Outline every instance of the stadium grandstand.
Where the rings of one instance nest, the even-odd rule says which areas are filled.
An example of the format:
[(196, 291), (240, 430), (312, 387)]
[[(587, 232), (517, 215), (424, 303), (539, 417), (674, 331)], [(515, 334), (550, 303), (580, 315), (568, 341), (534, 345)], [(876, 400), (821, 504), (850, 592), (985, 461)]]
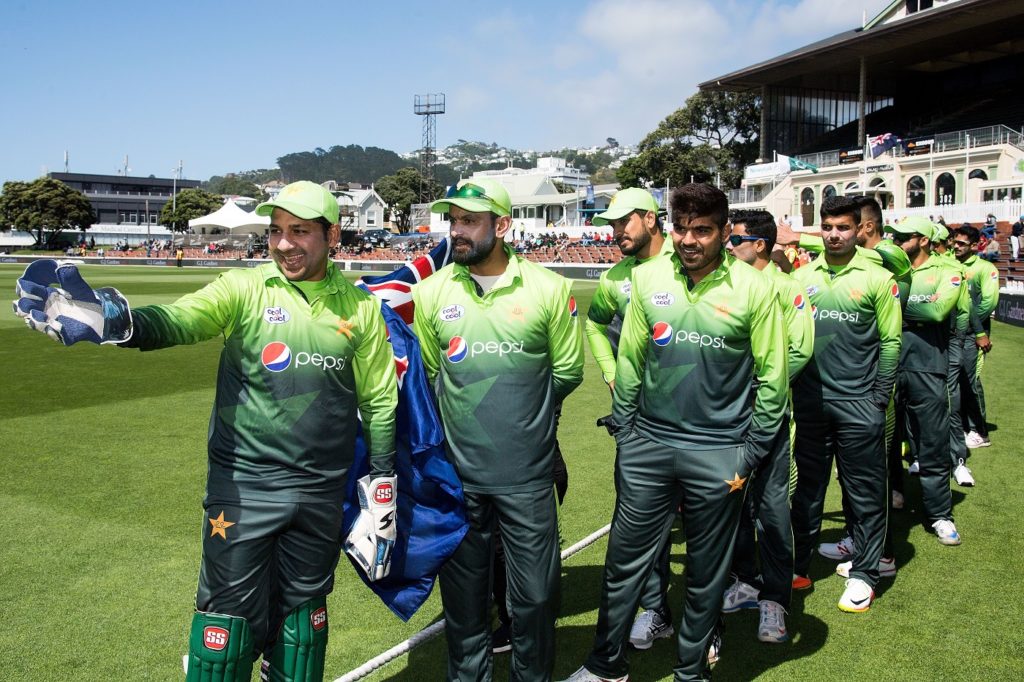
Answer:
[(926, 215), (952, 226), (967, 222), (980, 226), (990, 215), (996, 217), (1003, 258), (997, 263), (1006, 274), (1024, 279), (1024, 268), (1012, 272), (1006, 247), (1010, 225), (1024, 213), (1024, 98), (1024, 14), (1020, 0), (894, 0), (874, 18), (866, 18), (865, 25), (701, 83), (701, 91), (756, 92), (762, 100), (759, 162), (745, 168), (743, 186), (729, 194), (732, 207), (766, 208), (778, 217), (788, 216), (795, 226), (816, 224), (822, 199), (832, 195), (868, 194), (880, 201), (887, 222), (912, 215)]

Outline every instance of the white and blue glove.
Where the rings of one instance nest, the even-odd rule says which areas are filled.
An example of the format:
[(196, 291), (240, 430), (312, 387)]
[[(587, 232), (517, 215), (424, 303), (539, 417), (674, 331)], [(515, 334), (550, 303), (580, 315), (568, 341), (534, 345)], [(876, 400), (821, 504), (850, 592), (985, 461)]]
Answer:
[(356, 481), (360, 509), (360, 513), (344, 543), (345, 550), (364, 571), (370, 581), (376, 581), (389, 575), (391, 558), (396, 538), (396, 518), (397, 476), (380, 477), (372, 479), (367, 475)]
[(98, 344), (115, 344), (130, 340), (132, 333), (132, 319), (128, 302), (120, 292), (112, 288), (92, 289), (84, 280), (74, 263), (42, 258), (30, 264), (16, 283), (16, 299), (13, 303), (14, 312), (25, 320), (28, 326), (47, 335), (66, 346), (82, 341)]

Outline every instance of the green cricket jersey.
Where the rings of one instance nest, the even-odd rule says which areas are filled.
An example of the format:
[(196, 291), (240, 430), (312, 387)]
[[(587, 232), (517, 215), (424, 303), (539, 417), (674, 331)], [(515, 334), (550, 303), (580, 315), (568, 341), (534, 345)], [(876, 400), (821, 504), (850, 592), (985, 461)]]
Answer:
[(339, 499), (353, 458), (357, 426), (360, 416), (374, 474), (390, 474), (393, 465), (397, 390), (394, 359), (378, 299), (356, 288), (331, 264), (323, 281), (290, 283), (272, 262), (257, 268), (228, 270), (207, 286), (168, 305), (144, 306), (133, 310), (135, 328), (132, 339), (124, 345), (148, 350), (198, 342), (223, 334), (224, 338), (208, 442), (209, 460), (208, 492), (213, 495), (286, 501), (314, 500), (329, 497)]
[(966, 333), (970, 311), (969, 296), (960, 269), (936, 253), (913, 271), (912, 284), (907, 308), (904, 314), (904, 326), (900, 362), (900, 370), (905, 371), (925, 372), (946, 375), (948, 368), (948, 345), (951, 334), (950, 316), (955, 314), (955, 332), (961, 335)]
[(979, 258), (975, 253), (961, 263), (966, 267), (969, 284), (971, 300), (984, 331), (980, 333), (987, 333), (990, 328), (990, 318), (997, 306), (999, 295), (999, 277), (997, 268), (989, 261)]
[(753, 467), (766, 455), (768, 446), (779, 427), (787, 403), (788, 387), (786, 334), (774, 289), (762, 273), (722, 251), (722, 264), (691, 289), (677, 255), (655, 258), (633, 270), (631, 296), (620, 339), (612, 412), (621, 434), (634, 429), (643, 437), (677, 449), (714, 450), (745, 444), (747, 463)]
[(491, 289), (483, 294), (465, 265), (450, 264), (412, 289), (415, 306), (414, 328), (419, 339), (424, 365), (435, 387), (450, 454), (466, 491), (490, 494), (536, 491), (551, 486), (556, 433), (554, 414), (557, 404), (581, 383), (583, 370), (583, 341), (569, 280), (521, 258), (506, 246), (510, 264)]
[[(910, 289), (912, 268), (909, 258), (900, 246), (889, 239), (884, 239), (872, 248), (857, 247), (858, 252), (872, 262), (883, 267), (891, 273), (899, 288), (901, 305), (905, 309), (907, 304)], [(822, 237), (815, 235), (800, 235), (799, 245), (807, 251), (820, 254), (824, 252), (824, 245)]]
[[(630, 298), (631, 276), (633, 268), (651, 259), (639, 259), (634, 256), (627, 256), (601, 275), (588, 312), (588, 318), (585, 323), (585, 330), (592, 353), (606, 383), (612, 383), (615, 375), (615, 359), (617, 340), (610, 339), (607, 333), (607, 327), (616, 317), (623, 318)], [(673, 249), (671, 237), (665, 236), (662, 248), (654, 257), (671, 253)]]
[(787, 338), (787, 362), (789, 382), (793, 382), (809, 361), (814, 350), (814, 319), (803, 288), (794, 278), (778, 269), (775, 263), (769, 263), (762, 271), (772, 283), (775, 289), (783, 316)]
[(902, 321), (899, 288), (888, 271), (869, 260), (864, 251), (858, 250), (846, 267), (830, 267), (824, 256), (795, 271), (794, 276), (803, 286), (812, 306), (815, 328), (814, 354), (793, 389), (806, 390), (830, 400), (872, 400), (878, 405), (887, 405), (894, 382), (900, 354)]

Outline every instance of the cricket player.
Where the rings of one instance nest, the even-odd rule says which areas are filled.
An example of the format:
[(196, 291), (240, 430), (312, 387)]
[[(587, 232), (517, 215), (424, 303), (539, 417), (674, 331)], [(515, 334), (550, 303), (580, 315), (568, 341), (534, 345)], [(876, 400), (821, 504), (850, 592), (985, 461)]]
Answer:
[(15, 310), (32, 327), (68, 345), (82, 340), (150, 350), (224, 337), (208, 443), (209, 469), (202, 527), (202, 559), (187, 664), (187, 681), (249, 681), (254, 660), (262, 654), (264, 675), (268, 680), (311, 681), (322, 679), (328, 629), (326, 605), (341, 547), (342, 500), (360, 421), (371, 460), (371, 473), (358, 482), (364, 508), (345, 544), (372, 580), (386, 576), (395, 535), (394, 416), (397, 402), (395, 368), (378, 299), (350, 285), (327, 256), (339, 239), (338, 203), (326, 189), (309, 181), (286, 185), (275, 200), (258, 205), (256, 212), (271, 217), (269, 247), (273, 262), (256, 268), (228, 270), (207, 286), (172, 303), (129, 309), (126, 299), (113, 289), (91, 290), (71, 264), (37, 260), (19, 281)]
[(469, 530), (456, 552), (441, 569), (440, 584), (446, 625), (449, 681), (491, 679), (490, 574), (495, 532), (500, 529), (506, 560), (512, 636), (511, 678), (515, 680), (550, 680), (555, 654), (554, 625), (557, 612), (560, 565), (553, 467), (556, 440), (555, 407), (582, 382), (583, 340), (568, 280), (517, 256), (503, 241), (511, 226), (511, 203), (507, 191), (495, 180), (473, 178), (452, 187), (447, 197), (431, 204), (431, 211), (449, 214), (454, 262), (414, 288), (415, 320), (424, 366), (434, 383), (451, 459), (463, 483)]
[(691, 184), (675, 189), (671, 197), (673, 255), (654, 259), (633, 269), (631, 295), (620, 338), (612, 409), (618, 448), (617, 495), (605, 565), (603, 588), (594, 646), (585, 663), (568, 679), (572, 682), (628, 679), (627, 642), (632, 618), (680, 499), (687, 540), (686, 596), (677, 641), (676, 680), (703, 680), (708, 672), (707, 649), (721, 609), (744, 490), (750, 475), (768, 455), (785, 412), (787, 377), (785, 331), (774, 290), (765, 276), (725, 252), (728, 206), (726, 195), (710, 185)]
[(904, 317), (900, 367), (896, 398), (913, 459), (917, 462), (922, 492), (922, 502), (927, 523), (934, 531), (941, 545), (957, 545), (962, 542), (952, 519), (952, 500), (949, 485), (951, 466), (949, 454), (949, 395), (947, 385), (949, 369), (948, 344), (958, 336), (950, 332), (949, 317), (956, 310), (956, 330), (961, 337), (966, 334), (970, 309), (969, 296), (958, 268), (949, 265), (943, 257), (931, 254), (931, 241), (935, 234), (934, 225), (924, 216), (912, 216), (899, 223), (885, 228), (892, 233), (892, 240), (906, 252), (914, 268), (910, 295)]
[[(672, 241), (665, 238), (656, 200), (648, 191), (640, 188), (626, 188), (614, 194), (607, 210), (592, 219), (595, 226), (611, 225), (613, 236), (624, 258), (601, 275), (585, 323), (586, 335), (593, 355), (609, 388), (614, 389), (616, 345), (630, 297), (632, 270), (653, 257), (672, 251)], [(667, 594), (670, 577), (669, 561), (671, 545), (667, 536), (653, 571), (644, 588), (640, 602), (641, 612), (635, 620), (630, 632), (630, 644), (641, 650), (650, 648), (655, 640), (670, 637), (674, 632)]]
[(988, 447), (991, 443), (988, 432), (984, 393), (980, 377), (984, 362), (984, 357), (991, 349), (990, 333), (991, 329), (991, 315), (998, 303), (999, 291), (998, 271), (992, 263), (978, 257), (977, 250), (980, 234), (976, 228), (966, 225), (954, 231), (954, 252), (957, 259), (966, 267), (974, 313), (980, 322), (981, 328), (973, 337), (965, 340), (963, 362), (967, 373), (960, 378), (967, 447), (972, 448)]
[(821, 525), (825, 495), (835, 457), (847, 505), (847, 526), (852, 530), (854, 562), (838, 607), (847, 612), (866, 612), (873, 600), (887, 524), (888, 501), (886, 459), (884, 443), (885, 415), (895, 380), (901, 342), (900, 290), (888, 271), (872, 262), (857, 247), (859, 207), (850, 197), (828, 197), (820, 209), (825, 252), (816, 261), (794, 272), (797, 280), (803, 285), (815, 318), (814, 355), (793, 386), (793, 403), (796, 426), (794, 450), (799, 479), (791, 502), (795, 552), (794, 589), (809, 588), (808, 570)]
[[(793, 568), (793, 539), (789, 508), (790, 448), (789, 414), (787, 410), (768, 456), (763, 460), (755, 473), (744, 501), (732, 567), (737, 579), (725, 592), (722, 610), (727, 613), (746, 608), (759, 608), (758, 640), (776, 644), (789, 640), (785, 619), (791, 601)], [(814, 344), (814, 322), (803, 287), (794, 279), (780, 271), (771, 258), (777, 228), (775, 218), (766, 211), (735, 211), (731, 217), (731, 231), (726, 249), (729, 253), (768, 276), (774, 289), (784, 318), (787, 343), (788, 381), (792, 383), (810, 359)], [(757, 565), (758, 554), (760, 558), (760, 571)]]

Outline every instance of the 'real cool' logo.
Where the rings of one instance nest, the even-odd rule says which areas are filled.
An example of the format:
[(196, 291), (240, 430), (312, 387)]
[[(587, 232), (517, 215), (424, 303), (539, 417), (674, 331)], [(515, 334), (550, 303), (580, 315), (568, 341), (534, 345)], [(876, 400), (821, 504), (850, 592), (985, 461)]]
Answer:
[(628, 280), (626, 280), (621, 283), (620, 288), (621, 293), (626, 296), (629, 297), (631, 293), (631, 282)]
[(802, 294), (797, 294), (793, 302), (794, 307), (798, 310), (803, 310), (806, 306), (806, 300)]
[[(276, 373), (284, 371), (292, 364), (293, 356), (291, 349), (284, 342), (270, 342), (263, 349), (261, 353), (261, 361), (265, 368)], [(294, 355), (295, 367), (311, 365), (325, 371), (342, 371), (346, 365), (346, 357), (325, 355), (300, 351)]]
[(660, 347), (666, 346), (672, 340), (673, 328), (668, 323), (659, 321), (654, 324), (652, 331), (652, 339), (655, 344)]
[(462, 337), (456, 336), (451, 338), (448, 348), (446, 352), (448, 360), (453, 363), (459, 363), (467, 357), (469, 348), (465, 340)]
[(674, 297), (671, 293), (665, 292), (659, 292), (652, 295), (651, 300), (652, 305), (659, 307), (667, 307), (672, 305), (675, 301)]
[(264, 318), (267, 323), (272, 324), (282, 324), (287, 323), (290, 319), (290, 315), (287, 310), (279, 306), (277, 307), (266, 307), (264, 313)]
[(453, 305), (447, 306), (441, 309), (439, 313), (439, 319), (443, 322), (451, 322), (462, 318), (464, 314), (464, 308), (460, 305)]

